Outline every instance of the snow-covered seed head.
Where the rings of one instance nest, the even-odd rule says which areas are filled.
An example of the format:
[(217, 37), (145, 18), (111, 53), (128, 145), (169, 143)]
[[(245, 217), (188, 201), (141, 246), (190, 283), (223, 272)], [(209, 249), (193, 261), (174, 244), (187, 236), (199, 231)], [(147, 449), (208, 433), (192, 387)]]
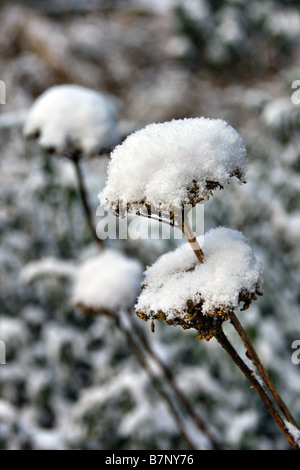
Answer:
[(99, 197), (103, 207), (121, 215), (127, 211), (136, 212), (136, 206), (145, 205), (160, 211), (182, 210), (185, 205), (194, 205), (209, 198), (213, 191), (218, 188), (222, 189), (234, 175), (240, 182), (245, 182), (246, 162), (246, 151), (243, 141), (237, 132), (223, 120), (217, 119), (209, 119), (203, 117), (178, 120), (155, 124), (151, 124), (127, 137), (124, 142), (116, 147), (111, 155), (106, 186)]
[(25, 137), (38, 139), (40, 146), (47, 150), (66, 156), (79, 155), (89, 155), (98, 153), (106, 149), (110, 149), (119, 142), (115, 108), (111, 100), (100, 93), (78, 85), (61, 85), (50, 88), (35, 101), (30, 111), (24, 127)]
[(72, 300), (74, 305), (85, 313), (92, 314), (104, 314), (112, 316), (121, 309), (128, 310), (132, 308), (140, 291), (140, 287), (142, 275), (142, 266), (138, 261), (128, 258), (116, 251), (106, 250), (106, 251), (86, 261), (78, 267), (74, 283)]
[(179, 325), (186, 329), (193, 328), (197, 330), (197, 338), (209, 340), (214, 336), (223, 321), (227, 320), (235, 309), (240, 308), (244, 310), (249, 307), (251, 301), (256, 299), (256, 295), (261, 295), (262, 275), (260, 262), (255, 258), (253, 251), (244, 237), (240, 232), (221, 227), (210, 231), (205, 236), (204, 248), (204, 263), (199, 264), (192, 250), (183, 245), (174, 251), (163, 255), (150, 267), (146, 270), (143, 288), (135, 307), (137, 315), (144, 320), (162, 320), (171, 325)]

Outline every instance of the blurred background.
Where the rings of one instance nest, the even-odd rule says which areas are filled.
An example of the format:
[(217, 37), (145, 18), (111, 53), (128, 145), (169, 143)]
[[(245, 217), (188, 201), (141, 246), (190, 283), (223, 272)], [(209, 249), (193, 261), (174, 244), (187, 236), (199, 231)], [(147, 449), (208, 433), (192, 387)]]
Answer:
[[(43, 153), (34, 142), (27, 142), (23, 137), (24, 120), (33, 101), (52, 85), (75, 83), (109, 94), (117, 106), (119, 123), (125, 133), (149, 123), (179, 118), (202, 116), (225, 119), (242, 135), (248, 150), (248, 184), (241, 186), (234, 184), (217, 194), (205, 205), (205, 230), (221, 225), (242, 231), (248, 238), (264, 268), (264, 296), (239, 316), (277, 387), (291, 410), (300, 423), (300, 366), (292, 363), (292, 342), (300, 339), (300, 209), (300, 105), (292, 104), (292, 82), (300, 78), (300, 13), (298, 0), (178, 0), (50, 1), (0, 1), (0, 79), (6, 83), (6, 104), (0, 104), (0, 338), (6, 343), (6, 365), (0, 365), (0, 449), (182, 449), (186, 447), (169, 412), (128, 348), (124, 339), (107, 318), (84, 317), (70, 303), (71, 284), (58, 267), (49, 271), (43, 262), (47, 257), (69, 267), (95, 251), (83, 214), (72, 167), (69, 162)], [(183, 390), (226, 447), (233, 449), (287, 449), (288, 445), (255, 393), (216, 342), (195, 342), (195, 333), (158, 324), (154, 335), (149, 330), (149, 325), (140, 322), (156, 350), (171, 368)], [(160, 254), (173, 248), (173, 242), (144, 240), (119, 242), (112, 240), (106, 244), (141, 260), (145, 266), (155, 261)], [(93, 209), (98, 205), (97, 195), (104, 184), (108, 156), (86, 161), (84, 170)], [(188, 428), (199, 448), (210, 448), (203, 435), (188, 423)], [(226, 329), (236, 347), (244, 354), (237, 338), (228, 325)]]

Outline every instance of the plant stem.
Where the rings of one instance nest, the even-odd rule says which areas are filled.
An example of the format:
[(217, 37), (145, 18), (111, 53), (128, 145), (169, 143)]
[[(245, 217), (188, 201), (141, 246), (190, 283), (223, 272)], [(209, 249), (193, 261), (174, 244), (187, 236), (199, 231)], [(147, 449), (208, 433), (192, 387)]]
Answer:
[[(256, 381), (256, 385), (253, 384), (254, 388), (261, 397), (265, 403), (274, 419), (293, 448), (299, 450), (300, 448), (298, 443), (296, 443), (293, 437), (287, 429), (282, 419), (267, 395), (259, 383), (253, 376), (250, 370), (238, 355), (224, 334), (218, 333), (217, 340), (223, 342), (222, 347), (225, 348), (232, 358), (239, 366), (248, 379)], [(296, 422), (289, 411), (269, 377), (247, 335), (245, 331), (235, 315), (232, 312), (231, 317), (232, 323), (243, 342), (250, 358), (256, 366), (261, 375), (266, 386), (269, 390), (288, 422), (289, 422), (298, 429), (299, 429)], [(193, 250), (199, 262), (203, 263), (204, 259), (204, 255), (198, 243), (195, 235), (191, 228), (188, 218), (188, 214), (183, 214), (182, 223), (182, 231)]]
[(169, 396), (165, 391), (161, 383), (148, 365), (139, 347), (129, 331), (125, 326), (123, 326), (118, 316), (114, 315), (115, 322), (120, 330), (124, 335), (126, 339), (128, 344), (132, 350), (141, 366), (147, 373), (154, 387), (166, 402), (174, 419), (180, 434), (186, 442), (189, 448), (193, 450), (198, 450), (188, 435), (186, 431), (180, 415)]
[(204, 263), (204, 254), (202, 250), (190, 225), (188, 217), (188, 213), (183, 212), (182, 221), (182, 232), (191, 246), (200, 264)]
[(221, 450), (223, 449), (221, 445), (215, 437), (210, 431), (201, 417), (197, 414), (188, 398), (181, 390), (177, 385), (171, 371), (167, 366), (160, 358), (151, 347), (145, 335), (136, 324), (135, 321), (130, 318), (130, 313), (128, 316), (135, 333), (139, 338), (145, 348), (149, 354), (155, 361), (159, 366), (163, 372), (166, 379), (170, 386), (185, 409), (198, 428), (207, 438), (210, 442), (212, 446), (215, 450)]
[(76, 173), (78, 183), (79, 191), (87, 222), (91, 233), (93, 238), (96, 242), (101, 251), (103, 247), (101, 240), (98, 238), (95, 227), (91, 210), (88, 201), (87, 191), (85, 186), (83, 174), (80, 164), (80, 160), (78, 156), (74, 155), (71, 161), (73, 161)]
[(222, 330), (221, 328), (215, 337), (219, 343), (244, 374), (267, 407), (271, 415), (290, 444), (294, 450), (300, 450), (300, 447), (286, 427), (284, 422), (271, 401), (266, 393), (252, 372), (244, 362), (238, 354)]
[(283, 414), (289, 423), (298, 428), (297, 424), (291, 413), (282, 399), (271, 380), (268, 374), (254, 348), (246, 332), (239, 321), (236, 315), (232, 311), (231, 316), (231, 322), (242, 340), (247, 351), (248, 357), (257, 368), (265, 383)]

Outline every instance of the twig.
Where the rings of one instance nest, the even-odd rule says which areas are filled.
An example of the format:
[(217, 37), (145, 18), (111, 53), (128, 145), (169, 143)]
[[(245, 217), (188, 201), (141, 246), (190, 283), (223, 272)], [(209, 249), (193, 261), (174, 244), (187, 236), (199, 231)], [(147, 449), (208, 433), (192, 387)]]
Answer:
[(182, 232), (191, 246), (200, 264), (204, 263), (204, 254), (202, 250), (190, 225), (188, 217), (188, 214), (183, 211), (182, 222)]
[(123, 326), (118, 316), (114, 315), (115, 321), (118, 327), (125, 336), (128, 344), (132, 350), (141, 366), (145, 370), (149, 377), (154, 387), (159, 393), (166, 402), (174, 419), (178, 429), (181, 435), (184, 439), (190, 449), (195, 450), (197, 449), (186, 432), (185, 427), (179, 414), (168, 394), (166, 393), (159, 380), (148, 365), (146, 360), (144, 359), (143, 354), (140, 349), (136, 342), (133, 338), (131, 334), (125, 326)]
[(221, 450), (223, 449), (221, 445), (215, 437), (210, 431), (207, 427), (203, 419), (197, 414), (188, 398), (181, 390), (177, 385), (175, 380), (171, 371), (151, 347), (145, 335), (136, 324), (136, 322), (130, 318), (130, 314), (128, 313), (129, 322), (130, 321), (135, 333), (139, 338), (145, 348), (149, 354), (155, 361), (159, 366), (163, 372), (166, 379), (170, 386), (185, 409), (198, 428), (207, 438), (210, 442), (212, 446), (215, 450)]
[(265, 384), (268, 388), (280, 409), (287, 420), (289, 422), (294, 426), (298, 428), (298, 426), (290, 411), (289, 410), (276, 389), (255, 350), (246, 332), (239, 321), (236, 315), (232, 311), (231, 316), (231, 322), (242, 340), (247, 351), (248, 358), (251, 360), (258, 370), (263, 379)]
[(82, 171), (80, 164), (80, 160), (78, 156), (74, 155), (71, 161), (73, 161), (76, 173), (78, 183), (79, 191), (86, 217), (87, 222), (90, 229), (90, 231), (100, 250), (104, 250), (103, 249), (102, 241), (98, 238), (95, 227), (91, 210), (88, 201), (87, 191), (85, 186), (84, 179)]
[(300, 450), (300, 447), (286, 427), (284, 422), (271, 401), (266, 393), (252, 372), (244, 362), (238, 354), (222, 330), (220, 329), (215, 336), (219, 343), (244, 374), (267, 407), (271, 415), (290, 444), (294, 450)]
[[(218, 333), (217, 339), (220, 343), (221, 339), (223, 343), (222, 345), (227, 351), (238, 365), (249, 380), (255, 380), (257, 384), (253, 384), (254, 388), (264, 401), (274, 419), (293, 448), (299, 450), (300, 448), (298, 443), (296, 443), (293, 437), (287, 429), (282, 419), (267, 395), (256, 379), (252, 375), (250, 370), (242, 360), (238, 356), (231, 344), (225, 336), (224, 333)], [(266, 386), (269, 388), (276, 402), (289, 422), (298, 428), (297, 424), (281, 398), (275, 387), (270, 380), (249, 339), (246, 333), (238, 321), (237, 317), (233, 314), (231, 314), (231, 320), (242, 340), (251, 358), (254, 362), (264, 381)], [(195, 235), (190, 226), (187, 214), (183, 214), (182, 221), (182, 231), (190, 244), (199, 262), (203, 263), (204, 259), (204, 255), (198, 243)]]

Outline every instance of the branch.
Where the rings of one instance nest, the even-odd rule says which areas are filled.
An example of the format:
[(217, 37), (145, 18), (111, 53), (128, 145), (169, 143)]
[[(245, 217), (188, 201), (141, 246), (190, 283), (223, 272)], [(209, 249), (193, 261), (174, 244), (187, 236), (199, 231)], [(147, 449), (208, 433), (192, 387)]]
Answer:
[(186, 442), (189, 448), (193, 450), (197, 450), (193, 442), (192, 442), (185, 429), (185, 427), (179, 414), (177, 410), (169, 396), (165, 391), (161, 383), (148, 365), (139, 347), (129, 331), (125, 326), (123, 326), (118, 316), (114, 315), (115, 322), (120, 330), (124, 335), (130, 348), (131, 348), (141, 366), (147, 373), (154, 387), (166, 402), (174, 419), (180, 434)]
[(231, 322), (242, 340), (247, 351), (247, 354), (249, 358), (256, 367), (257, 368), (265, 383), (272, 395), (283, 414), (290, 423), (294, 426), (299, 429), (297, 424), (291, 413), (284, 402), (276, 389), (255, 350), (246, 332), (236, 316), (233, 311), (231, 314)]
[(87, 191), (85, 186), (83, 174), (80, 164), (79, 157), (75, 156), (70, 160), (74, 163), (75, 169), (78, 183), (79, 191), (87, 222), (90, 229), (92, 236), (98, 245), (101, 251), (103, 250), (103, 246), (102, 241), (98, 238), (95, 227), (91, 210), (88, 201)]
[(294, 450), (300, 450), (299, 442), (297, 443), (292, 435), (288, 430), (284, 422), (271, 401), (266, 393), (252, 372), (244, 362), (233, 347), (225, 335), (221, 328), (217, 334), (216, 333), (216, 338), (219, 343), (228, 354), (249, 381), (262, 400), (265, 404), (273, 418), (288, 441)]
[(207, 438), (210, 442), (212, 446), (215, 450), (222, 450), (222, 446), (218, 441), (213, 435), (207, 427), (203, 419), (197, 414), (188, 398), (181, 390), (177, 385), (173, 376), (172, 372), (151, 347), (145, 335), (131, 318), (130, 314), (128, 312), (129, 321), (130, 321), (135, 333), (139, 338), (146, 350), (149, 354), (159, 366), (164, 374), (165, 378), (187, 412), (198, 428)]

